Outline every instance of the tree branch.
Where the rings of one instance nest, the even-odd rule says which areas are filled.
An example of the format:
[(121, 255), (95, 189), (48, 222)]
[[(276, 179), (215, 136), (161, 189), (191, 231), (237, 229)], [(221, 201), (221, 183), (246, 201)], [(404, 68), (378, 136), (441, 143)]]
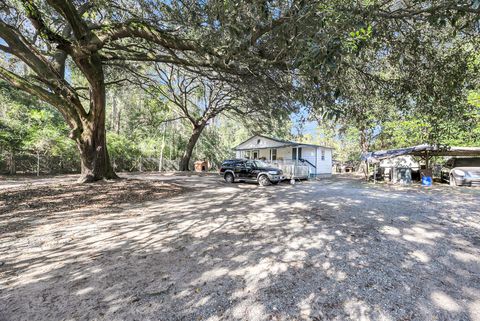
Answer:
[(68, 23), (71, 27), (74, 35), (76, 39), (80, 41), (84, 40), (88, 40), (92, 34), (86, 23), (82, 20), (81, 15), (77, 10), (72, 2), (68, 0), (46, 0)]
[(22, 0), (24, 8), (25, 8), (26, 14), (29, 19), (34, 27), (38, 32), (41, 37), (59, 45), (59, 49), (67, 51), (71, 48), (70, 47), (71, 43), (60, 35), (54, 32), (47, 26), (42, 18), (42, 14), (38, 8), (33, 0)]
[[(34, 96), (38, 97), (48, 103), (57, 108), (64, 116), (68, 120), (73, 120), (80, 122), (80, 120), (77, 114), (73, 112), (71, 108), (67, 108), (70, 106), (70, 102), (64, 99), (59, 95), (48, 91), (37, 85), (33, 84), (26, 79), (15, 74), (0, 66), (0, 77), (9, 82), (13, 86)], [(75, 127), (76, 123), (71, 121), (70, 126)]]
[(150, 25), (143, 21), (135, 20), (131, 20), (124, 23), (120, 23), (109, 25), (103, 25), (96, 33), (99, 41), (97, 45), (102, 47), (107, 43), (126, 38), (140, 38), (156, 44), (166, 48), (185, 51), (195, 51), (198, 49), (198, 45), (193, 41), (181, 38), (173, 35), (173, 31), (161, 30)]

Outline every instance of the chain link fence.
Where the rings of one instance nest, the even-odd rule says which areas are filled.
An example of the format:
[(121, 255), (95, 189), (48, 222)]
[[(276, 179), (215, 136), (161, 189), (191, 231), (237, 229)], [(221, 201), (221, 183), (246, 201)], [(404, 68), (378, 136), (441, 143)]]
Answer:
[(178, 159), (171, 160), (152, 157), (142, 157), (131, 159), (133, 158), (120, 158), (116, 157), (118, 158), (112, 159), (112, 164), (116, 172), (150, 171), (175, 171), (179, 170), (179, 166), (180, 160)]
[(22, 152), (13, 155), (5, 153), (0, 154), (0, 173), (5, 174), (13, 174), (17, 173), (26, 174), (61, 174), (76, 173), (80, 172), (80, 162), (78, 157), (72, 157), (72, 155), (67, 156), (65, 155), (55, 156), (39, 154), (35, 154)]
[[(78, 155), (61, 155), (55, 156), (22, 152), (14, 155), (7, 153), (0, 153), (0, 174), (14, 174), (45, 175), (64, 174), (79, 173), (81, 167)], [(120, 172), (175, 171), (179, 170), (180, 159), (171, 159), (151, 157), (128, 157), (129, 156), (122, 157), (110, 158), (115, 171)], [(210, 166), (209, 170), (214, 170), (218, 168), (221, 162), (209, 161)], [(194, 170), (194, 163), (197, 159), (191, 159), (189, 166), (190, 170)]]

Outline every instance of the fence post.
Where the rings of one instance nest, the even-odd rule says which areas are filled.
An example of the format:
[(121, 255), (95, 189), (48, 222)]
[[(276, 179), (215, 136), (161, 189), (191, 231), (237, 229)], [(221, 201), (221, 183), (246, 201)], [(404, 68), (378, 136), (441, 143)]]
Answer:
[(37, 170), (36, 172), (38, 178), (40, 171), (40, 154), (37, 150)]
[(162, 138), (162, 142), (160, 155), (159, 166), (159, 172), (161, 172), (163, 168), (163, 157), (165, 144), (166, 128), (166, 122), (164, 125)]
[(13, 150), (10, 150), (9, 154), (8, 159), (9, 174), (12, 175), (16, 174), (15, 156), (15, 154)]

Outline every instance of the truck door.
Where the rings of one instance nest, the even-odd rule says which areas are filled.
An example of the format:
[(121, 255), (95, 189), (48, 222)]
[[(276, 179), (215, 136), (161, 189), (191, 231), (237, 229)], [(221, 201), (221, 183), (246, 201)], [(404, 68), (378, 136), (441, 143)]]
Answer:
[(249, 160), (245, 162), (245, 167), (246, 169), (245, 174), (245, 178), (248, 179), (256, 179), (256, 172), (255, 174), (256, 167), (254, 161), (250, 160)]

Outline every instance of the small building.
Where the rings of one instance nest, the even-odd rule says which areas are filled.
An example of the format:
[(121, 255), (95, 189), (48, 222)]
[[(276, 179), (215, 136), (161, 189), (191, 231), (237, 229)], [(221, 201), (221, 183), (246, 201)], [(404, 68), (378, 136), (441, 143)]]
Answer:
[(419, 170), (420, 172), (420, 164), (415, 160), (413, 156), (409, 155), (402, 155), (394, 157), (383, 159), (378, 163), (379, 170), (384, 179), (388, 180), (394, 183), (410, 183), (416, 176), (418, 180), (420, 177)]
[(351, 162), (344, 162), (333, 160), (333, 165), (332, 172), (341, 173), (353, 173), (355, 170), (355, 165)]
[[(274, 138), (261, 135), (255, 135), (234, 148), (237, 158), (259, 159), (278, 167), (288, 173), (290, 167), (298, 173), (301, 172), (311, 177), (320, 176), (330, 176), (332, 173), (332, 148), (318, 145), (301, 143)], [(292, 168), (291, 166), (297, 166)]]
[(201, 161), (199, 160), (194, 162), (194, 168), (196, 172), (204, 172), (208, 171), (209, 166), (208, 161)]

